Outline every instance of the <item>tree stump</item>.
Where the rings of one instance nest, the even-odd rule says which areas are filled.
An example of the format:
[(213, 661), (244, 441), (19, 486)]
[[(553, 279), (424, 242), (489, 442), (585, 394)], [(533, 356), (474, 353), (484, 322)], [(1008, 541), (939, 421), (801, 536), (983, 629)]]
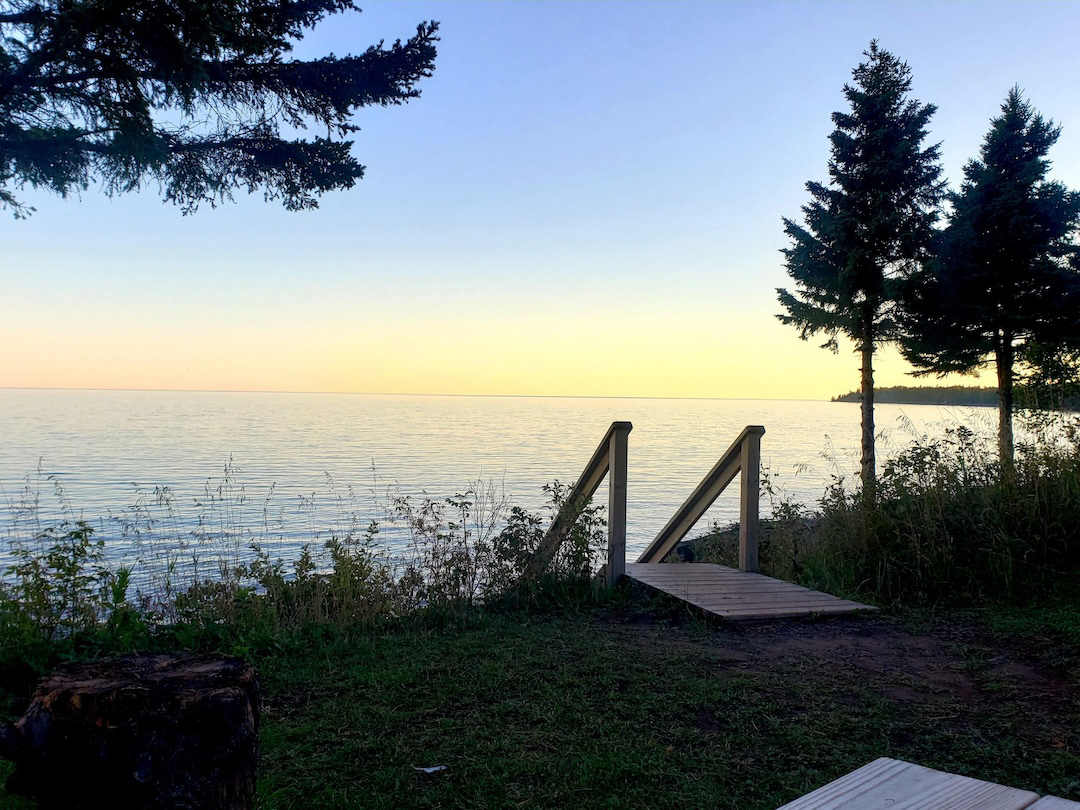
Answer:
[(120, 657), (63, 666), (41, 681), (28, 709), (15, 725), (0, 728), (0, 754), (17, 765), (6, 786), (10, 792), (37, 797), (40, 808), (250, 808), (254, 800), (261, 696), (255, 669), (240, 659), (217, 656), (183, 656), (157, 655)]

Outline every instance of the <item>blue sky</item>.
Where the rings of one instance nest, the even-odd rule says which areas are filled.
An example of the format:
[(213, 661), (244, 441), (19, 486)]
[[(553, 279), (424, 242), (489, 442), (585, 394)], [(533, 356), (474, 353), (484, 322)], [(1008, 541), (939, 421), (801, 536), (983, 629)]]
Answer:
[[(0, 385), (650, 396), (825, 397), (857, 387), (857, 360), (847, 350), (834, 357), (775, 321), (775, 287), (784, 285), (782, 216), (798, 216), (806, 180), (825, 180), (831, 112), (844, 106), (841, 89), (872, 37), (914, 69), (914, 96), (938, 106), (931, 138), (942, 143), (946, 176), (957, 181), (1010, 87), (1019, 83), (1037, 109), (1065, 126), (1053, 154), (1055, 178), (1080, 189), (1079, 5), (1074, 3), (596, 2), (368, 3), (362, 15), (329, 18), (297, 47), (297, 56), (359, 52), (375, 41), (409, 36), (422, 19), (442, 23), (436, 73), (411, 105), (361, 110), (355, 152), (368, 174), (354, 190), (324, 197), (317, 212), (291, 214), (255, 195), (186, 217), (148, 191), (111, 200), (92, 188), (75, 201), (26, 193), (38, 210), (28, 221), (0, 220), (6, 251), (0, 338), (10, 350), (0, 361)], [(903, 384), (905, 367), (888, 351), (879, 360), (879, 383)]]

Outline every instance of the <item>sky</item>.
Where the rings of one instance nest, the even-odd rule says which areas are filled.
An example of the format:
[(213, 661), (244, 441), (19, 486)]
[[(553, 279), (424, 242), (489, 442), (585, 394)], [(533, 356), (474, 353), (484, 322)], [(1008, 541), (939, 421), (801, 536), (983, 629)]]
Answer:
[[(423, 19), (442, 23), (435, 73), (408, 106), (360, 110), (354, 152), (368, 171), (356, 188), (322, 197), (318, 211), (291, 213), (257, 194), (185, 217), (151, 189), (110, 199), (94, 187), (69, 200), (24, 191), (37, 213), (20, 222), (1, 211), (0, 386), (459, 394), (772, 398), (828, 398), (859, 387), (859, 359), (846, 345), (835, 356), (778, 321), (775, 288), (789, 285), (780, 251), (787, 244), (780, 217), (799, 217), (807, 180), (826, 180), (830, 114), (845, 107), (842, 89), (872, 38), (912, 66), (914, 98), (937, 105), (929, 141), (941, 143), (946, 178), (956, 186), (1011, 86), (1019, 85), (1038, 110), (1064, 127), (1052, 156), (1054, 178), (1080, 189), (1080, 4), (1073, 2), (769, 2), (432, 2), (408, 1), (362, 3), (363, 14), (330, 17), (298, 45), (297, 57), (360, 52), (379, 39), (408, 38)], [(878, 385), (916, 384), (896, 350), (884, 349), (876, 361)]]

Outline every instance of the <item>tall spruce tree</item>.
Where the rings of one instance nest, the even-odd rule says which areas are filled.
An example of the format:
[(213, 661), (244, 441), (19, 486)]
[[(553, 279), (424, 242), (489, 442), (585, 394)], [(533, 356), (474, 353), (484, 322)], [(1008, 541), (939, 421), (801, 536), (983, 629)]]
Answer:
[(876, 483), (873, 358), (876, 346), (897, 339), (895, 308), (898, 280), (911, 273), (928, 255), (943, 189), (938, 145), (923, 147), (929, 121), (937, 107), (909, 98), (911, 75), (910, 67), (872, 41), (863, 62), (853, 70), (853, 82), (842, 89), (851, 111), (833, 113), (834, 132), (830, 136), (829, 184), (806, 183), (812, 201), (803, 206), (804, 226), (785, 218), (784, 227), (793, 244), (784, 250), (786, 269), (795, 283), (795, 290), (777, 289), (784, 312), (777, 317), (798, 329), (802, 340), (821, 333), (827, 338), (823, 346), (837, 352), (839, 335), (852, 340), (861, 356), (862, 432), (861, 474), (864, 495), (873, 499)]
[[(306, 61), (288, 57), (294, 43), (328, 15), (359, 10), (349, 0), (0, 0), (0, 205), (23, 217), (31, 210), (15, 194), (21, 187), (43, 188), (65, 196), (97, 180), (108, 193), (132, 191), (147, 182), (159, 184), (164, 198), (187, 210), (228, 199), (235, 190), (261, 191), (293, 210), (315, 207), (318, 194), (350, 187), (362, 176), (364, 168), (351, 154), (352, 115), (360, 106), (401, 104), (419, 95), (416, 84), (434, 70), (437, 23), (420, 23), (414, 37), (385, 46), (381, 41), (358, 55), (328, 56)], [(309, 126), (318, 134), (312, 139), (294, 136)]]
[(1047, 156), (1061, 130), (1034, 110), (1018, 88), (1011, 89), (982, 144), (978, 158), (966, 163), (961, 190), (950, 194), (951, 209), (939, 256), (911, 285), (907, 296), (903, 353), (922, 374), (970, 373), (992, 362), (996, 368), (999, 406), (999, 453), (1003, 464), (1012, 464), (1014, 388), (1018, 358), (1028, 344), (1038, 343), (1040, 356), (1049, 356), (1062, 347), (1075, 344), (1080, 331), (1080, 259), (1077, 242), (1080, 219), (1080, 194), (1046, 178), (1051, 165)]

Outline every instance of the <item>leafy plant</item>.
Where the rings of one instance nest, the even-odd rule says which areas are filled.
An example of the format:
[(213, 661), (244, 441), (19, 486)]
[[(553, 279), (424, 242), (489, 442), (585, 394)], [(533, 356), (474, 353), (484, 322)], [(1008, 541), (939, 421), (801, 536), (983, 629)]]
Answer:
[(125, 601), (131, 570), (122, 566), (115, 574), (104, 563), (104, 540), (92, 540), (93, 529), (82, 520), (46, 529), (35, 538), (43, 548), (39, 551), (23, 546), (12, 549), (11, 553), (16, 562), (4, 571), (12, 580), (6, 591), (26, 620), (49, 640), (70, 636), (80, 631), (95, 627)]

